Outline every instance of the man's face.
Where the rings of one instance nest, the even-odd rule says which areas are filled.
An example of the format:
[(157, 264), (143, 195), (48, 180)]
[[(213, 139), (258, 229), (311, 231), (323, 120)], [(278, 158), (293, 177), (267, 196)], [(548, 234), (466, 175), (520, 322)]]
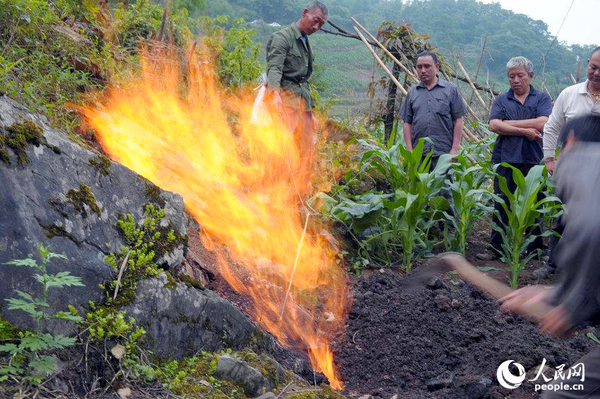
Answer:
[(587, 79), (591, 82), (593, 82), (596, 86), (600, 86), (600, 51), (596, 51), (591, 57), (588, 61), (587, 72)]
[(416, 67), (420, 81), (424, 84), (427, 85), (433, 82), (439, 69), (439, 64), (435, 63), (432, 56), (427, 55), (418, 58)]
[(328, 18), (326, 17), (321, 9), (318, 7), (311, 11), (307, 9), (304, 10), (301, 18), (300, 29), (305, 35), (310, 35), (321, 29), (321, 28)]
[(525, 66), (518, 66), (520, 67), (509, 69), (508, 72), (508, 78), (510, 86), (514, 93), (518, 95), (522, 95), (528, 92), (534, 73), (532, 72), (528, 73)]

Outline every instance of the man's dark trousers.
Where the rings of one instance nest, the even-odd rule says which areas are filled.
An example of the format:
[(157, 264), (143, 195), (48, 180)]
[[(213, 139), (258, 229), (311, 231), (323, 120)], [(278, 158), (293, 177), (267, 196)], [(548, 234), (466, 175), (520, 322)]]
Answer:
[[(535, 225), (531, 230), (526, 232), (526, 234), (535, 234), (538, 236), (529, 246), (528, 251), (532, 251), (536, 249), (543, 249), (542, 229), (540, 224), (541, 220), (537, 220)], [(510, 168), (499, 165), (496, 170), (497, 175), (503, 176), (506, 179), (509, 190), (514, 193), (517, 187), (512, 175), (514, 171)], [(508, 221), (508, 217), (502, 206), (499, 202), (496, 202), (494, 206), (500, 218), (495, 214), (492, 220), (495, 225), (507, 225)], [(498, 254), (502, 253), (502, 238), (500, 233), (493, 229), (491, 236), (491, 246)], [(536, 165), (531, 164), (515, 163), (511, 163), (511, 165), (520, 171), (525, 177), (531, 168)], [(507, 198), (500, 188), (500, 182), (497, 176), (494, 180), (494, 193), (500, 196), (503, 200), (507, 201)], [(541, 194), (538, 194), (538, 200), (541, 200)]]

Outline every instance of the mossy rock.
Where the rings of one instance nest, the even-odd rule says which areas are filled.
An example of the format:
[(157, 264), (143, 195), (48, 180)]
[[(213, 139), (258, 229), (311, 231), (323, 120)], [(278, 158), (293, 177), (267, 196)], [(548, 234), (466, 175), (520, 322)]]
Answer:
[(81, 183), (79, 185), (79, 190), (72, 189), (67, 192), (66, 196), (75, 208), (75, 210), (83, 215), (83, 217), (87, 217), (88, 215), (86, 210), (84, 204), (86, 205), (95, 213), (100, 217), (102, 213), (99, 207), (96, 202), (96, 199), (89, 186)]
[(0, 158), (4, 163), (9, 164), (11, 163), (7, 148), (11, 148), (17, 156), (18, 164), (22, 165), (30, 161), (26, 154), (27, 147), (31, 144), (38, 146), (43, 142), (43, 131), (38, 125), (31, 121), (21, 121), (23, 122), (18, 122), (6, 128), (7, 136), (0, 136)]
[(43, 226), (42, 227), (46, 233), (46, 237), (48, 238), (61, 237), (65, 237), (70, 239), (74, 241), (72, 235), (66, 231), (64, 227), (60, 226), (55, 225), (57, 224), (51, 224), (53, 225)]
[(97, 156), (89, 159), (88, 162), (91, 166), (95, 168), (101, 175), (108, 176), (110, 175), (110, 171), (111, 163), (110, 159), (100, 154), (97, 155)]

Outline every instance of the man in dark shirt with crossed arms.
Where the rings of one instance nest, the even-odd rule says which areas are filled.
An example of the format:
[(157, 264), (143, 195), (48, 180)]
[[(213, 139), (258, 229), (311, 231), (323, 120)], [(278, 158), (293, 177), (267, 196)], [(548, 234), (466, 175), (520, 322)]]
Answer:
[[(552, 111), (552, 100), (547, 93), (536, 90), (531, 84), (534, 75), (532, 62), (524, 57), (514, 57), (507, 62), (508, 79), (511, 87), (509, 91), (498, 96), (491, 107), (489, 129), (498, 134), (492, 157), (492, 163), (498, 164), (505, 162), (516, 168), (526, 175), (532, 167), (540, 163), (543, 156), (542, 145), (542, 133), (544, 125)], [(499, 232), (493, 230), (491, 236), (491, 252), (477, 255), (479, 259), (488, 260), (497, 259), (501, 250), (502, 239)], [(504, 166), (498, 165), (496, 171), (500, 175), (506, 178), (508, 187), (512, 192), (517, 188), (512, 176), (512, 169)], [(507, 224), (507, 216), (500, 204), (496, 203), (495, 208), (501, 218), (494, 216), (494, 224)], [(499, 178), (494, 178), (494, 192), (498, 195), (504, 197), (499, 184)], [(542, 240), (540, 236), (530, 247), (542, 249)], [(541, 234), (541, 227), (533, 233)]]

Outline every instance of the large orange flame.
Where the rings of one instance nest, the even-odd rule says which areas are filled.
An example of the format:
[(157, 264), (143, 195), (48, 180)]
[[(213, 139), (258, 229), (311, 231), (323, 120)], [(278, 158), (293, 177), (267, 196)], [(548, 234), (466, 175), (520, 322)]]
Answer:
[[(216, 83), (213, 70), (208, 63), (191, 62), (184, 80), (180, 75), (177, 57), (166, 55), (149, 57), (146, 53), (142, 58), (142, 77), (108, 90), (105, 104), (81, 109), (91, 126), (97, 131), (99, 141), (110, 157), (137, 172), (162, 188), (182, 195), (188, 210), (202, 226), (205, 246), (217, 252), (220, 272), (234, 289), (252, 299), (252, 315), (257, 322), (277, 337), (284, 346), (306, 348), (314, 369), (325, 374), (334, 388), (341, 389), (343, 384), (336, 374), (329, 344), (333, 336), (343, 329), (348, 302), (346, 273), (335, 263), (335, 251), (325, 239), (308, 228), (309, 216), (301, 210), (299, 191), (309, 186), (310, 173), (306, 173), (302, 151), (276, 112), (269, 112), (270, 118), (257, 126), (249, 122), (254, 99), (249, 96), (227, 94)], [(236, 122), (232, 128), (230, 120), (235, 118)]]

